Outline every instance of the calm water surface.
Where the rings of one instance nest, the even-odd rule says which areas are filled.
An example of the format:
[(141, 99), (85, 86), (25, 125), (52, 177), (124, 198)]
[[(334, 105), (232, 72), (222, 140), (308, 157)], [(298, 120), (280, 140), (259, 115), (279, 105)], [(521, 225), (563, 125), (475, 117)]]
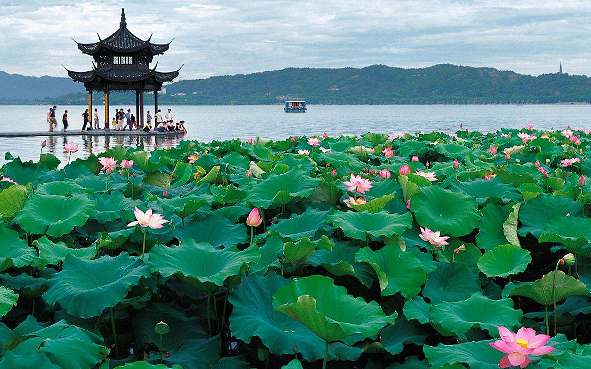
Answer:
[[(265, 105), (261, 106), (163, 106), (161, 110), (171, 108), (177, 120), (185, 120), (189, 132), (183, 139), (193, 139), (202, 141), (221, 140), (237, 138), (246, 139), (257, 136), (274, 139), (284, 139), (292, 135), (320, 135), (325, 132), (332, 136), (343, 134), (362, 134), (370, 131), (383, 133), (429, 131), (455, 131), (461, 128), (482, 131), (494, 131), (502, 127), (519, 128), (529, 123), (540, 129), (558, 129), (568, 126), (591, 129), (591, 105), (409, 105), (380, 106), (372, 105), (310, 105), (307, 114), (285, 114), (281, 105)], [(72, 141), (79, 144), (79, 151), (72, 158), (83, 158), (93, 153), (97, 154), (111, 147), (121, 145), (134, 147), (142, 145), (147, 150), (176, 145), (181, 138), (127, 137), (105, 137), (68, 136), (64, 137), (42, 137), (0, 138), (0, 164), (5, 162), (3, 153), (8, 151), (24, 160), (37, 159), (40, 151), (40, 143), (47, 138), (48, 145), (43, 152), (51, 152), (63, 161), (67, 159), (63, 152), (63, 143)], [(0, 131), (42, 131), (48, 129), (46, 118), (47, 106), (0, 106)], [(57, 119), (61, 130), (61, 117), (65, 109), (69, 111), (70, 129), (80, 129), (82, 125), (82, 113), (86, 106), (58, 106)], [(105, 112), (98, 106), (101, 122)], [(154, 111), (147, 105), (144, 110)], [(126, 110), (134, 107), (120, 106)]]

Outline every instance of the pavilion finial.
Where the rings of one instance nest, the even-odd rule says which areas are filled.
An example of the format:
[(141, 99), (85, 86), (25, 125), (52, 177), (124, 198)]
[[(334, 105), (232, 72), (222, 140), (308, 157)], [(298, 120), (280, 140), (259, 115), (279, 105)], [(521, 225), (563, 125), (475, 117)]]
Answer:
[(126, 19), (125, 15), (124, 8), (122, 8), (121, 17), (120, 27), (123, 28), (127, 27), (126, 26)]

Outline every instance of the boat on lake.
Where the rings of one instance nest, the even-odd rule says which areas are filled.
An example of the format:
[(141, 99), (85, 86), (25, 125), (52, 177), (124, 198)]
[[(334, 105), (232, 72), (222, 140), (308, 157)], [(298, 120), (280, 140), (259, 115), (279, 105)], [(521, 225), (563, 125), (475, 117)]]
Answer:
[(302, 100), (289, 100), (285, 102), (284, 112), (289, 113), (305, 113), (307, 109), (306, 106), (306, 102)]

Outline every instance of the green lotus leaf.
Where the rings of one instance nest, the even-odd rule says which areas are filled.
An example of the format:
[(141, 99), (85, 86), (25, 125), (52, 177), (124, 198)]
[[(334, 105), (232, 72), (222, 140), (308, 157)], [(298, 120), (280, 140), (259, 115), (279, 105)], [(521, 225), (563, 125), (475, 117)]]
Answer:
[(420, 191), (419, 186), (410, 180), (408, 176), (404, 175), (400, 175), (398, 178), (398, 181), (400, 185), (402, 192), (404, 201), (407, 202), (411, 198), (417, 193)]
[(18, 294), (14, 293), (11, 289), (1, 286), (0, 286), (0, 317), (5, 315), (11, 310), (14, 305), (15, 307), (17, 302)]
[[(298, 321), (280, 312), (273, 309), (273, 296), (279, 288), (289, 283), (289, 280), (274, 273), (270, 273), (264, 277), (254, 276), (243, 277), (240, 284), (231, 290), (228, 300), (232, 305), (233, 309), (229, 319), (230, 323), (230, 329), (235, 337), (249, 344), (253, 336), (259, 337), (272, 354), (279, 355), (292, 354), (294, 345), (297, 345), (298, 349), (304, 360), (313, 361), (324, 357), (324, 341)], [(329, 346), (329, 356), (334, 357), (335, 355), (331, 346)]]
[(177, 162), (173, 171), (172, 176), (171, 187), (176, 187), (181, 186), (185, 184), (192, 179), (193, 175), (193, 166), (187, 163)]
[(181, 365), (174, 365), (171, 367), (168, 366), (163, 364), (152, 364), (145, 361), (138, 361), (136, 362), (130, 363), (120, 366), (115, 367), (114, 369), (183, 369)]
[(251, 369), (251, 366), (244, 356), (240, 355), (241, 356), (224, 357), (219, 359), (217, 363), (210, 368), (212, 369)]
[(314, 238), (319, 230), (330, 230), (331, 226), (327, 222), (328, 216), (332, 211), (322, 211), (309, 207), (300, 215), (294, 214), (288, 219), (281, 219), (278, 223), (266, 228), (270, 231), (273, 231), (285, 238), (289, 238), (293, 240), (298, 240), (303, 237)]
[(470, 368), (479, 369), (499, 369), (498, 365), (501, 359), (505, 354), (487, 345), (495, 340), (487, 340), (483, 341), (476, 341), (461, 343), (453, 345), (447, 345), (440, 343), (436, 347), (425, 345), (423, 349), (425, 356), (433, 368), (442, 368), (446, 365), (452, 365), (462, 363), (469, 365)]
[(113, 222), (119, 219), (125, 222), (128, 222), (135, 219), (133, 214), (134, 202), (126, 197), (120, 191), (114, 191), (110, 193), (96, 194), (94, 198), (96, 206), (92, 214), (91, 218), (97, 220), (101, 223)]
[(296, 359), (293, 359), (287, 364), (281, 367), (281, 369), (303, 369), (303, 367), (300, 361)]
[(242, 252), (226, 249), (220, 250), (214, 249), (208, 244), (183, 242), (180, 246), (169, 247), (161, 245), (156, 245), (149, 254), (148, 265), (150, 269), (153, 273), (157, 272), (166, 277), (178, 274), (186, 277), (195, 279), (202, 283), (208, 282), (218, 286), (222, 286), (227, 277), (239, 275), (242, 266), (258, 259), (260, 255), (256, 249), (250, 248)]
[(6, 172), (6, 176), (23, 185), (30, 183), (36, 184), (39, 178), (42, 174), (47, 172), (48, 168), (41, 164), (37, 164), (30, 161), (26, 162), (21, 162), (20, 158), (16, 158), (2, 166)]
[(272, 174), (266, 179), (258, 183), (249, 190), (245, 200), (254, 206), (265, 208), (273, 206), (281, 206), (286, 204), (293, 199), (301, 199), (306, 198), (312, 194), (321, 180), (309, 176), (304, 172), (297, 168), (293, 168), (289, 172), (282, 174)]
[(471, 149), (465, 146), (454, 144), (441, 144), (434, 146), (435, 150), (441, 154), (451, 159), (459, 159), (470, 153)]
[(215, 182), (220, 170), (220, 166), (215, 166), (211, 168), (211, 169), (206, 175), (197, 182), (198, 184), (207, 183), (211, 183)]
[(130, 157), (134, 162), (134, 165), (137, 165), (141, 170), (147, 174), (152, 173), (157, 171), (160, 165), (156, 158), (152, 158), (152, 153), (145, 151), (136, 151), (131, 154)]
[(283, 262), (286, 263), (296, 264), (306, 260), (317, 249), (321, 249), (332, 250), (334, 243), (326, 235), (322, 235), (322, 238), (317, 241), (312, 242), (309, 238), (305, 237), (301, 238), (299, 242), (295, 243), (291, 241), (284, 244), (283, 250), (284, 258)]
[(68, 325), (62, 320), (50, 326), (33, 331), (21, 332), (22, 335), (19, 340), (17, 331), (20, 326), (15, 329), (17, 336), (15, 347), (5, 352), (0, 365), (0, 369), (28, 368), (35, 369), (44, 368), (71, 369), (92, 368), (103, 361), (109, 351), (103, 344), (102, 338), (86, 330), (73, 325)]
[(567, 213), (571, 216), (578, 216), (582, 215), (582, 204), (579, 202), (575, 202), (569, 199), (558, 196), (554, 196), (546, 194), (542, 194), (526, 203), (520, 210), (519, 214), (519, 218), (523, 226), (519, 229), (519, 233), (523, 235), (530, 233), (536, 237), (540, 237), (547, 225), (559, 218), (565, 217)]
[(380, 342), (385, 349), (392, 355), (396, 355), (402, 352), (404, 344), (413, 344), (418, 346), (422, 346), (427, 336), (427, 332), (422, 328), (420, 324), (410, 321), (410, 322), (403, 316), (397, 319), (394, 325), (387, 326), (380, 334), (381, 338)]
[(415, 296), (415, 297), (406, 301), (403, 308), (403, 313), (406, 318), (410, 320), (417, 320), (419, 323), (424, 324), (428, 323), (430, 320), (430, 316), (429, 311), (430, 305), (423, 298), (419, 296)]
[[(549, 306), (569, 296), (573, 296), (577, 295), (584, 296), (591, 296), (586, 286), (581, 281), (570, 276), (559, 270), (550, 272), (539, 279), (530, 284), (518, 286), (511, 291), (510, 296), (523, 296), (531, 298), (539, 304)], [(555, 285), (555, 291), (553, 288)]]
[(374, 301), (367, 303), (361, 297), (355, 298), (348, 294), (344, 287), (336, 286), (331, 278), (319, 275), (299, 278), (286, 285), (279, 288), (273, 297), (273, 307), (277, 310), (292, 317), (300, 322), (325, 341), (329, 342), (341, 340), (356, 333), (364, 337), (370, 337), (376, 335), (393, 317), (385, 315), (380, 306)]
[(391, 195), (384, 195), (369, 201), (363, 204), (350, 204), (351, 208), (359, 212), (366, 211), (370, 213), (376, 213), (382, 211), (385, 207), (395, 196)]
[(34, 248), (29, 247), (26, 241), (21, 239), (16, 231), (4, 227), (4, 225), (0, 224), (0, 272), (12, 266), (19, 268), (37, 263), (37, 254)]
[(479, 222), (478, 233), (476, 237), (476, 243), (478, 247), (484, 250), (490, 250), (499, 245), (503, 245), (509, 243), (505, 235), (503, 226), (510, 213), (510, 208), (506, 207), (502, 207), (492, 204), (487, 204), (482, 210), (482, 217)]
[(512, 184), (504, 184), (499, 177), (495, 177), (489, 180), (479, 179), (471, 180), (464, 182), (454, 182), (453, 188), (469, 196), (476, 198), (479, 204), (484, 204), (488, 199), (505, 202), (512, 201), (518, 201), (522, 198), (519, 192)]
[(518, 214), (521, 204), (522, 203), (517, 203), (512, 206), (512, 210), (511, 212), (503, 224), (503, 232), (507, 240), (512, 244), (517, 246), (521, 246), (518, 236), (517, 230), (518, 226)]
[(350, 211), (348, 212), (337, 212), (329, 216), (329, 221), (331, 221), (335, 227), (343, 230), (344, 234), (348, 237), (365, 241), (368, 236), (373, 236), (378, 237), (382, 236), (389, 237), (402, 234), (406, 229), (412, 227), (412, 217), (411, 213), (397, 214), (390, 214), (384, 211), (374, 214), (366, 212), (359, 213)]
[(591, 367), (591, 350), (589, 346), (584, 346), (582, 353), (574, 353), (569, 351), (565, 351), (562, 355), (558, 356), (557, 359), (558, 368), (565, 369), (569, 369), (586, 368)]
[(47, 153), (42, 153), (41, 155), (40, 153), (39, 163), (45, 166), (49, 169), (53, 170), (57, 168), (59, 165), (61, 161), (55, 156), (51, 154)]
[(26, 187), (21, 185), (13, 185), (3, 190), (0, 194), (0, 218), (13, 218), (22, 208), (29, 195), (28, 191)]
[(393, 295), (399, 292), (406, 298), (411, 298), (420, 292), (422, 285), (427, 281), (427, 274), (416, 254), (421, 252), (415, 249), (403, 251), (396, 245), (390, 243), (375, 252), (369, 247), (362, 248), (356, 254), (355, 261), (360, 262), (366, 262), (372, 266), (378, 276), (381, 294), (385, 296)]
[(92, 246), (84, 248), (70, 248), (63, 242), (54, 243), (46, 237), (44, 236), (34, 242), (39, 252), (39, 257), (44, 260), (46, 264), (56, 265), (60, 262), (64, 261), (67, 255), (70, 254), (79, 259), (86, 260), (91, 260), (96, 256), (98, 252), (97, 248)]
[(100, 315), (105, 308), (112, 307), (124, 300), (131, 288), (139, 283), (141, 278), (147, 278), (150, 274), (148, 269), (138, 258), (132, 257), (125, 253), (123, 253), (116, 257), (104, 256), (95, 260), (81, 260), (69, 254), (64, 261), (62, 271), (55, 274), (49, 281), (50, 288), (43, 294), (43, 298), (50, 306), (58, 303), (67, 313), (79, 318), (88, 318)]
[(171, 177), (169, 174), (161, 172), (155, 172), (146, 175), (143, 179), (141, 184), (149, 185), (166, 189), (169, 189), (171, 186)]
[(47, 182), (42, 184), (36, 189), (35, 193), (39, 194), (48, 195), (53, 195), (70, 196), (76, 194), (80, 194), (84, 193), (85, 189), (72, 180), (68, 180), (66, 181), (57, 181)]
[(431, 322), (438, 327), (442, 327), (444, 336), (448, 332), (452, 333), (461, 339), (465, 339), (468, 331), (472, 328), (480, 328), (486, 330), (492, 336), (498, 336), (498, 326), (503, 326), (511, 329), (519, 325), (524, 313), (520, 310), (515, 310), (511, 299), (492, 300), (477, 292), (467, 299), (462, 301), (454, 302), (443, 302), (430, 306), (430, 312)]
[[(163, 363), (169, 366), (179, 365), (184, 368), (201, 368), (206, 369), (211, 368), (213, 364), (217, 362), (220, 356), (221, 348), (221, 340), (219, 335), (211, 337), (199, 338), (189, 338), (185, 340), (182, 345), (172, 350), (162, 359)], [(156, 351), (152, 351), (149, 356), (149, 361), (153, 362), (157, 362), (161, 360), (160, 354)]]
[(550, 242), (563, 244), (570, 250), (574, 252), (581, 253), (581, 247), (591, 243), (591, 219), (572, 216), (555, 218), (551, 223), (547, 224), (543, 232), (539, 237), (539, 242)]
[(423, 290), (423, 296), (431, 300), (431, 303), (436, 304), (445, 301), (457, 301), (469, 298), (472, 294), (481, 290), (480, 283), (477, 276), (470, 269), (465, 263), (455, 263), (451, 264), (445, 263), (438, 263), (436, 270), (428, 275), (426, 283)]
[(279, 259), (282, 259), (283, 255), (284, 242), (278, 235), (272, 235), (266, 238), (264, 245), (258, 248), (258, 253), (260, 253), (260, 258), (251, 263), (249, 269), (249, 274), (260, 274), (265, 275), (269, 269), (274, 269), (278, 270), (282, 267)]
[[(430, 369), (432, 368), (426, 360), (421, 360), (414, 356), (410, 356), (412, 357), (407, 357), (404, 363), (394, 363), (389, 365), (386, 369)], [(462, 367), (450, 366), (444, 366), (440, 369), (463, 369), (466, 367), (460, 366)], [(365, 368), (370, 369), (369, 366)]]
[(506, 245), (500, 245), (486, 252), (478, 261), (478, 268), (488, 277), (505, 277), (525, 271), (532, 259), (529, 251), (518, 246), (508, 244)]
[(247, 230), (245, 224), (234, 224), (222, 215), (215, 214), (208, 217), (202, 221), (186, 223), (186, 226), (177, 228), (173, 231), (174, 236), (178, 238), (181, 242), (207, 243), (214, 247), (219, 247), (223, 245), (226, 248), (232, 247), (242, 243), (247, 242)]
[(449, 235), (453, 237), (465, 235), (471, 233), (478, 224), (480, 218), (480, 214), (476, 200), (472, 197), (467, 196), (463, 194), (446, 190), (440, 187), (432, 186), (421, 188), (419, 192), (411, 198), (411, 209), (414, 213), (418, 223), (423, 227), (427, 227), (434, 231), (440, 231), (442, 235)]
[(54, 237), (59, 237), (72, 231), (74, 227), (84, 225), (93, 211), (95, 204), (85, 196), (76, 195), (71, 197), (67, 197), (56, 195), (45, 195), (33, 194), (25, 204), (22, 210), (17, 213), (16, 220), (21, 227), (28, 233), (39, 234), (44, 234)]
[(43, 277), (33, 277), (25, 273), (23, 273), (13, 276), (6, 273), (0, 274), (0, 279), (3, 285), (8, 287), (13, 290), (18, 291), (19, 295), (30, 298), (39, 296), (48, 289), (47, 283), (49, 281)]
[(320, 249), (310, 256), (308, 260), (311, 265), (316, 266), (320, 265), (325, 268), (328, 272), (336, 276), (350, 275), (356, 278), (367, 287), (371, 286), (375, 278), (375, 273), (372, 267), (368, 263), (355, 262), (355, 254), (359, 249), (358, 247), (344, 242), (337, 241), (332, 250)]

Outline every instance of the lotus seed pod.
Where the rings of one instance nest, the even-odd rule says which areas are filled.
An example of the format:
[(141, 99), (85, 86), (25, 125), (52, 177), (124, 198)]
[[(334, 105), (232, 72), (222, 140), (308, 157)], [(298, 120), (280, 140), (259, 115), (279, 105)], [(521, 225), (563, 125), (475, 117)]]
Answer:
[(169, 331), (169, 327), (165, 322), (161, 321), (155, 325), (154, 329), (157, 334), (162, 335), (167, 334)]
[(576, 263), (576, 259), (574, 255), (571, 253), (569, 253), (563, 257), (564, 261), (565, 261), (566, 265), (571, 266), (572, 266)]

